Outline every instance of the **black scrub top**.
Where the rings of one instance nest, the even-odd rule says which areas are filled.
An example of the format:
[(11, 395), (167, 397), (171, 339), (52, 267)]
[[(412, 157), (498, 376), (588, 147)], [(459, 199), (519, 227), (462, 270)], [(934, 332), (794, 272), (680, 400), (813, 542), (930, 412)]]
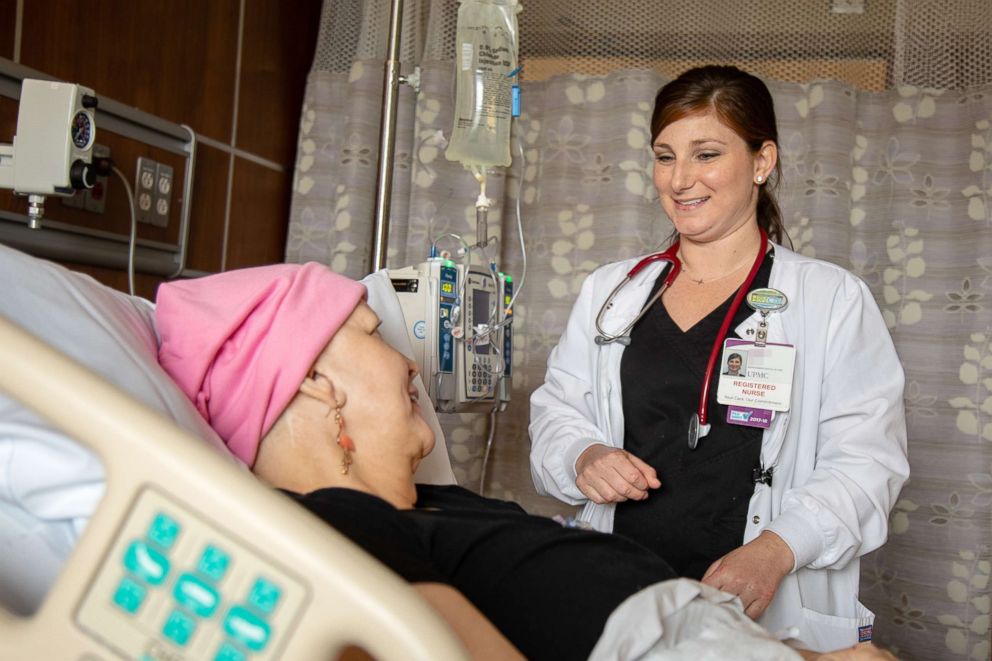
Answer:
[[(700, 579), (712, 562), (742, 544), (749, 502), (754, 490), (753, 471), (760, 463), (762, 429), (726, 423), (727, 407), (716, 402), (718, 380), (723, 368), (721, 351), (711, 379), (707, 412), (711, 429), (694, 450), (688, 449), (687, 432), (692, 414), (697, 410), (701, 388), (712, 346), (736, 293), (684, 333), (671, 318), (660, 300), (631, 330), (631, 343), (622, 354), (620, 374), (624, 422), (624, 448), (656, 469), (662, 486), (649, 492), (647, 500), (620, 502), (615, 509), (614, 532), (636, 540), (665, 558), (680, 575)], [(749, 290), (768, 287), (773, 255), (767, 254)], [(754, 313), (744, 301), (729, 326), (728, 337), (737, 337), (733, 329)], [(659, 277), (651, 295), (662, 285)]]

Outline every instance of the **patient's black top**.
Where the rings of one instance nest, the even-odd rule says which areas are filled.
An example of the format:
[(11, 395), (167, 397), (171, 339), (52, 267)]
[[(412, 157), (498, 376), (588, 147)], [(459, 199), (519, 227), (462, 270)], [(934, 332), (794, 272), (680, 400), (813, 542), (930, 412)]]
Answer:
[(410, 582), (441, 582), (455, 587), (472, 602), (530, 659), (586, 659), (597, 641), (611, 612), (627, 597), (652, 584), (675, 577), (673, 570), (658, 556), (638, 544), (619, 536), (566, 528), (547, 518), (529, 515), (515, 503), (484, 498), (458, 486), (417, 485), (417, 510), (399, 510), (378, 497), (345, 488), (326, 488), (304, 496), (289, 494), (302, 504)]

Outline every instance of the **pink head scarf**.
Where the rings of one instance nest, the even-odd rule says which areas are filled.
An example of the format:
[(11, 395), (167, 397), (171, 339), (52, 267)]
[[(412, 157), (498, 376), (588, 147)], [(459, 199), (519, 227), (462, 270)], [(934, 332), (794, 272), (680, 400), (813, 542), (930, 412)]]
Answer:
[(156, 321), (160, 337), (159, 362), (225, 442), (231, 452), (249, 466), (253, 465), (261, 440), (289, 404), (320, 353), (366, 294), (365, 287), (316, 263), (275, 265), (230, 271), (193, 280), (165, 283), (159, 287), (156, 302)]

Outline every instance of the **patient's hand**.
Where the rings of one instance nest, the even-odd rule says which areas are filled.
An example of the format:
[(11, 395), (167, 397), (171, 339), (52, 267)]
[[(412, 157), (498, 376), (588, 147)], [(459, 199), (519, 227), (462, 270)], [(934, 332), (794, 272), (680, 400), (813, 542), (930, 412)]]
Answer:
[(747, 615), (756, 621), (769, 605), (783, 578), (792, 571), (795, 561), (791, 548), (777, 535), (766, 530), (752, 541), (732, 551), (713, 563), (702, 578), (703, 583), (738, 596), (741, 600)]
[(582, 452), (576, 462), (576, 485), (584, 495), (594, 502), (600, 504), (633, 500), (642, 500), (648, 497), (648, 489), (658, 488), (661, 484), (654, 469), (636, 456), (624, 450), (596, 443)]

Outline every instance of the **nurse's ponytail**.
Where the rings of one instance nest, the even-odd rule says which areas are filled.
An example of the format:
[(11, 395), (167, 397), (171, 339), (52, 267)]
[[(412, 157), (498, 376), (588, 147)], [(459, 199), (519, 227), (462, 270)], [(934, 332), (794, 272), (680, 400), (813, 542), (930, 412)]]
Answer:
[[(778, 146), (778, 134), (773, 101), (769, 90), (759, 78), (730, 66), (705, 66), (686, 71), (677, 78), (664, 86), (657, 94), (651, 123), (652, 143), (666, 126), (691, 115), (714, 111), (723, 123), (735, 131), (755, 154), (767, 140)], [(765, 183), (758, 187), (757, 222), (768, 234), (770, 239), (778, 243), (789, 240), (774, 192), (781, 179), (781, 163), (777, 158), (774, 171)]]
[(777, 187), (781, 177), (781, 168), (780, 163), (777, 159), (773, 173), (764, 184), (759, 186), (757, 205), (757, 219), (759, 226), (765, 230), (772, 241), (782, 244), (784, 239), (791, 247), (791, 240), (787, 234), (774, 191)]

